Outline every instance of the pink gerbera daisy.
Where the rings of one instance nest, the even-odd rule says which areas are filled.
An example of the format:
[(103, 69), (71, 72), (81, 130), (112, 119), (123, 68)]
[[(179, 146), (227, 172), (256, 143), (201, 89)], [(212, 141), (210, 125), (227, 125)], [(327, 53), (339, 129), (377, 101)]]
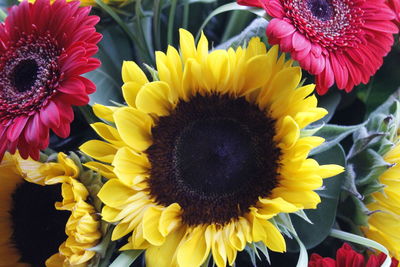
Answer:
[(398, 32), (398, 28), (392, 21), (396, 16), (384, 0), (238, 0), (239, 4), (261, 7), (273, 18), (267, 28), (268, 41), (272, 44), (279, 44), (282, 51), (291, 53), (292, 58), (298, 61), (301, 67), (316, 76), (317, 92), (322, 95), (336, 82), (337, 87), (350, 92), (355, 85), (368, 82), (370, 78), (383, 63), (383, 58), (390, 50), (394, 40), (392, 35)]
[(100, 19), (96, 16), (88, 16), (91, 8), (87, 7), (79, 8), (79, 1), (67, 3), (63, 0), (57, 0), (50, 4), (49, 0), (37, 0), (33, 5), (24, 0), (20, 5), (12, 7), (4, 23), (0, 23), (0, 161), (6, 150), (14, 153), (17, 148), (24, 159), (30, 156), (37, 160), (39, 156), (40, 149), (45, 149), (49, 142), (49, 129), (59, 136), (65, 138), (70, 134), (70, 124), (73, 119), (72, 105), (85, 105), (89, 102), (88, 94), (95, 92), (95, 86), (91, 81), (79, 75), (97, 68), (100, 64), (99, 60), (91, 58), (98, 50), (96, 44), (101, 40), (101, 35), (97, 33), (94, 27)]
[(388, 3), (390, 7), (395, 13), (395, 23), (398, 25), (400, 25), (400, 0), (388, 0)]

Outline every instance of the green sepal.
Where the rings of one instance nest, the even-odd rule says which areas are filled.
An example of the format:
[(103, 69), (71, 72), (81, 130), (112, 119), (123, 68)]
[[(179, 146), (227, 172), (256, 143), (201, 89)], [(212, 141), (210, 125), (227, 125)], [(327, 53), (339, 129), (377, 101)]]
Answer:
[(355, 207), (353, 218), (353, 222), (357, 225), (362, 226), (368, 226), (368, 217), (369, 211), (366, 207), (362, 200), (359, 199), (355, 197), (352, 197), (352, 200), (355, 205), (356, 209)]
[(378, 192), (382, 192), (382, 190), (387, 186), (383, 184), (382, 184), (377, 180), (373, 180), (362, 190), (362, 194), (363, 192), (364, 196), (368, 196), (372, 194), (373, 193)]
[(336, 145), (346, 137), (359, 129), (366, 124), (364, 123), (360, 124), (351, 126), (343, 126), (331, 124), (327, 124), (315, 133), (315, 135), (321, 137), (325, 139), (325, 142), (321, 145), (315, 148), (310, 152), (310, 156), (318, 154), (324, 152), (328, 150)]
[(371, 149), (366, 149), (363, 153), (359, 153), (357, 156), (352, 158), (350, 162), (354, 169), (355, 174), (356, 172), (355, 182), (357, 186), (363, 186), (374, 181), (378, 179), (382, 173), (392, 166), (392, 165), (386, 162), (380, 154)]

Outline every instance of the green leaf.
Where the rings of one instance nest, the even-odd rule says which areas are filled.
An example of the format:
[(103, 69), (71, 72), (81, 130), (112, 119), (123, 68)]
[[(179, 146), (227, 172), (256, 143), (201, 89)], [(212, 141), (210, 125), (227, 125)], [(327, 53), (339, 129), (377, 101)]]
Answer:
[(4, 21), (7, 16), (7, 12), (6, 14), (5, 12), (0, 5), (0, 22)]
[[(323, 241), (329, 234), (335, 220), (338, 201), (340, 195), (342, 182), (343, 183), (345, 174), (343, 173), (333, 177), (324, 179), (323, 189), (316, 192), (320, 194), (321, 202), (317, 207), (317, 209), (312, 209), (304, 210), (307, 217), (313, 224), (309, 223), (300, 217), (293, 214), (290, 215), (293, 225), (301, 241), (307, 249), (314, 247)], [(336, 145), (323, 153), (316, 155), (315, 158), (319, 164), (337, 164), (345, 167), (345, 153), (340, 145)], [(287, 247), (289, 251), (297, 252), (299, 249), (298, 245), (292, 240), (287, 239)]]
[(99, 50), (96, 56), (102, 63), (99, 68), (91, 72), (84, 74), (85, 77), (91, 80), (95, 83), (97, 88), (96, 92), (90, 95), (90, 105), (97, 103), (105, 105), (110, 105), (112, 101), (123, 103), (123, 99), (121, 89), (122, 84), (121, 71), (123, 60), (129, 60), (133, 58), (131, 43), (127, 40), (125, 35), (118, 26), (114, 25), (113, 26), (107, 27), (101, 30), (103, 38), (99, 44)]
[(323, 127), (318, 131), (314, 134), (317, 136), (323, 137), (326, 141), (321, 145), (315, 148), (310, 152), (310, 156), (318, 154), (327, 150), (333, 147), (346, 137), (359, 129), (363, 126), (365, 125), (365, 123), (361, 123), (361, 124), (350, 126), (342, 126), (338, 125), (328, 124)]
[(235, 2), (232, 3), (229, 3), (221, 6), (217, 8), (212, 12), (210, 14), (204, 21), (202, 25), (200, 27), (196, 36), (197, 41), (200, 37), (201, 33), (209, 21), (215, 16), (222, 13), (237, 10), (242, 10), (254, 13), (258, 16), (262, 16), (263, 17), (267, 15), (263, 9), (250, 7), (240, 5)]
[(254, 20), (253, 20), (251, 24), (247, 27), (238, 35), (217, 46), (215, 49), (222, 49), (226, 50), (230, 47), (234, 47), (235, 48), (244, 44), (248, 42), (251, 38), (256, 36), (261, 37), (261, 38), (265, 36), (265, 30), (268, 24), (268, 21), (262, 18), (258, 18)]
[(110, 267), (124, 267), (128, 266), (134, 262), (140, 255), (143, 251), (144, 250), (128, 250), (130, 251), (125, 251), (120, 254), (109, 266)]
[(318, 106), (324, 108), (328, 111), (327, 115), (321, 119), (313, 123), (314, 124), (319, 125), (323, 123), (328, 123), (331, 119), (335, 113), (336, 109), (339, 104), (341, 99), (341, 95), (338, 90), (331, 90), (326, 94), (324, 95), (319, 97), (318, 102)]
[(362, 245), (368, 247), (376, 249), (386, 254), (387, 256), (384, 262), (381, 266), (382, 267), (390, 267), (391, 263), (391, 257), (389, 254), (388, 250), (382, 245), (377, 242), (370, 239), (353, 234), (345, 232), (340, 230), (334, 229), (332, 229), (330, 235), (330, 236), (343, 240), (351, 242)]

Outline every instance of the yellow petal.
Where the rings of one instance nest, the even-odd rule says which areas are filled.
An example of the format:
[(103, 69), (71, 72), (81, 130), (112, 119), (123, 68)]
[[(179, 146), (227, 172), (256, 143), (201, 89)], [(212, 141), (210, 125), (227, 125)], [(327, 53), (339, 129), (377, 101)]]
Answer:
[(186, 30), (182, 29), (179, 29), (180, 37), (180, 48), (184, 62), (185, 62), (190, 58), (196, 58), (197, 53), (196, 50), (195, 46), (194, 39), (191, 33)]
[(145, 257), (146, 261), (146, 267), (162, 267), (177, 266), (173, 264), (174, 258), (176, 255), (177, 248), (184, 236), (185, 232), (185, 228), (182, 228), (170, 234), (166, 239), (162, 246), (150, 246), (146, 251)]
[(138, 93), (136, 99), (136, 105), (138, 109), (144, 112), (149, 113), (153, 113), (159, 116), (164, 116), (169, 115), (171, 111), (172, 111), (177, 100), (172, 97), (171, 90), (170, 86), (165, 82), (159, 81), (149, 83), (144, 85)]
[(120, 136), (118, 132), (115, 128), (108, 125), (104, 123), (98, 122), (97, 122), (90, 125), (96, 132), (99, 135), (105, 140), (111, 143), (122, 147), (123, 143)]
[(264, 224), (264, 228), (266, 232), (267, 239), (266, 242), (266, 246), (271, 250), (277, 252), (285, 252), (286, 250), (286, 244), (284, 239), (282, 235), (279, 231), (273, 224), (268, 221), (267, 220)]
[(202, 31), (200, 39), (197, 46), (197, 58), (199, 62), (200, 62), (204, 61), (208, 54), (209, 49), (208, 48), (208, 41), (203, 32)]
[(207, 232), (205, 226), (197, 226), (188, 234), (187, 239), (182, 242), (178, 249), (177, 258), (178, 263), (180, 267), (197, 267), (201, 265), (205, 261), (209, 254), (210, 250), (211, 237), (211, 233)]
[(178, 203), (174, 203), (170, 205), (165, 209), (163, 211), (160, 218), (159, 229), (160, 233), (164, 236), (166, 236), (171, 232), (177, 227), (180, 225), (181, 215), (182, 211), (180, 206)]
[[(245, 67), (246, 71), (244, 76), (246, 81), (244, 85), (244, 92), (240, 92), (243, 94), (244, 93), (248, 94), (255, 89), (262, 87), (268, 80), (270, 76), (271, 63), (269, 60), (269, 56), (265, 54), (259, 55), (252, 58), (247, 62)], [(262, 73), (262, 75), (259, 74)]]
[(134, 184), (133, 182), (136, 176), (142, 174), (147, 174), (150, 167), (150, 164), (145, 154), (140, 154), (133, 151), (127, 147), (122, 147), (124, 148), (119, 149), (115, 156), (113, 163), (114, 168), (114, 172), (117, 174), (118, 178), (126, 184), (131, 186)]
[(341, 166), (333, 164), (328, 164), (324, 165), (320, 165), (319, 167), (318, 174), (323, 178), (331, 177), (339, 174), (343, 172), (344, 170), (345, 169)]
[(297, 141), (300, 135), (300, 131), (299, 127), (292, 117), (290, 116), (286, 116), (281, 121), (281, 125), (278, 126), (277, 133), (274, 139), (277, 142), (281, 149), (289, 149), (293, 147)]
[(145, 211), (143, 219), (143, 237), (150, 243), (155, 246), (159, 246), (163, 244), (165, 240), (165, 238), (160, 232), (158, 229), (160, 217), (163, 210), (159, 207), (150, 207)]
[(128, 107), (121, 108), (114, 113), (114, 117), (117, 128), (123, 141), (131, 147), (137, 151), (143, 151), (147, 149), (152, 143), (151, 134), (151, 130), (153, 123), (153, 121), (151, 117), (145, 113), (136, 109)]
[(274, 199), (266, 198), (259, 198), (259, 204), (257, 211), (258, 214), (267, 215), (274, 215), (281, 212), (288, 213), (294, 212), (298, 210), (298, 208), (294, 205), (290, 203), (279, 197)]
[(146, 76), (139, 66), (134, 62), (132, 61), (124, 61), (122, 67), (122, 78), (124, 83), (132, 81), (142, 85), (149, 82)]
[[(227, 253), (225, 245), (223, 238), (223, 232), (220, 230), (214, 230), (212, 245), (212, 252), (213, 258), (217, 266), (218, 267), (225, 267), (226, 265), (227, 257)], [(215, 228), (215, 225), (211, 225), (214, 226)]]
[(97, 117), (104, 119), (111, 122), (114, 122), (113, 115), (113, 114), (118, 108), (116, 107), (100, 105), (101, 104), (96, 104), (92, 106), (93, 110), (93, 111)]
[(113, 171), (113, 167), (109, 165), (108, 165), (93, 161), (89, 161), (91, 162), (84, 163), (83, 165), (88, 168), (99, 173), (104, 177), (109, 179), (114, 178), (116, 178), (116, 176), (114, 172)]
[(132, 107), (136, 107), (136, 103), (135, 105), (137, 95), (140, 89), (142, 88), (143, 84), (142, 84), (132, 81), (128, 82), (125, 82), (122, 87), (123, 96), (127, 104)]
[(117, 179), (111, 179), (105, 183), (101, 189), (98, 194), (98, 196), (105, 205), (112, 207), (118, 207), (126, 203), (127, 201), (131, 196), (135, 194), (135, 191), (131, 189), (127, 186), (122, 183)]
[(117, 149), (115, 146), (105, 142), (97, 140), (91, 140), (81, 145), (79, 149), (89, 156), (94, 158), (100, 161), (111, 163), (112, 162), (117, 151)]

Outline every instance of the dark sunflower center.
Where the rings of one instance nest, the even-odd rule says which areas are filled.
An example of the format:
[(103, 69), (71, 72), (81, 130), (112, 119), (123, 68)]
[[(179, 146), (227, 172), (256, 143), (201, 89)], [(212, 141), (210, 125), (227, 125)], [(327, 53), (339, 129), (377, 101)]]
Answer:
[(174, 156), (176, 175), (182, 182), (194, 190), (206, 195), (219, 194), (225, 194), (235, 192), (245, 183), (249, 173), (258, 171), (256, 160), (256, 154), (251, 141), (251, 136), (247, 129), (234, 120), (225, 118), (211, 118), (207, 120), (199, 120), (187, 126), (181, 133), (177, 140)]
[(21, 256), (21, 261), (29, 264), (34, 267), (43, 267), (45, 262), (49, 257), (58, 252), (58, 248), (67, 238), (65, 231), (65, 226), (68, 219), (69, 213), (65, 211), (59, 211), (54, 208), (55, 202), (60, 200), (61, 196), (61, 188), (59, 185), (49, 186), (42, 186), (24, 181), (16, 190), (13, 195), (12, 202), (11, 215), (13, 232), (12, 239)]
[(34, 84), (35, 83), (38, 70), (38, 66), (35, 60), (31, 59), (27, 59), (29, 60), (24, 60), (19, 63), (15, 68), (12, 75), (13, 77), (13, 83), (19, 92), (23, 92), (30, 89)]
[(146, 152), (152, 165), (149, 182), (151, 193), (159, 203), (166, 206), (175, 203), (179, 203), (183, 210), (183, 221), (191, 226), (206, 223), (224, 224), (246, 213), (252, 205), (256, 204), (259, 197), (267, 197), (273, 188), (277, 187), (277, 171), (280, 153), (273, 140), (275, 133), (275, 122), (256, 106), (248, 102), (243, 98), (235, 99), (225, 95), (213, 95), (203, 96), (197, 95), (188, 102), (181, 101), (169, 116), (160, 117), (156, 125), (152, 130), (153, 144)]
[(331, 2), (328, 0), (308, 0), (308, 6), (311, 11), (313, 15), (321, 20), (328, 20), (332, 18), (333, 14), (333, 8)]

